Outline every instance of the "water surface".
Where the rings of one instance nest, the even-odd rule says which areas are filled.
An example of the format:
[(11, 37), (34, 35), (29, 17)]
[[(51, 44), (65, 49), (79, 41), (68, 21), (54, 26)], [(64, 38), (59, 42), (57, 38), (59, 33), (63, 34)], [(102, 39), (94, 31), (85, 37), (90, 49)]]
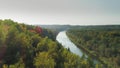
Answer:
[(69, 48), (71, 52), (77, 55), (82, 56), (83, 54), (83, 53), (75, 44), (71, 42), (69, 38), (67, 37), (66, 32), (67, 31), (62, 31), (57, 35), (56, 40), (64, 46), (62, 47)]

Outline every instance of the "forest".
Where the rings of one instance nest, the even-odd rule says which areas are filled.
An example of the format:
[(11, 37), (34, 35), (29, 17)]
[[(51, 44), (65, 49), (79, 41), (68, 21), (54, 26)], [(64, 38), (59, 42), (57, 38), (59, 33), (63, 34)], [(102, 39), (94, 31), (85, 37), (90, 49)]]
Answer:
[(93, 57), (97, 59), (104, 64), (108, 65), (107, 66), (107, 68), (120, 68), (120, 25), (106, 25), (102, 26), (103, 25), (99, 26), (78, 26), (71, 28), (67, 31), (67, 34), (71, 41), (75, 43), (77, 46), (78, 47), (82, 49), (84, 51), (88, 53), (89, 53), (89, 56), (90, 54), (92, 58)]
[[(56, 35), (55, 32), (52, 31), (48, 29), (42, 28), (39, 26), (29, 25), (22, 23), (14, 22), (14, 21), (10, 19), (6, 19), (4, 20), (0, 20), (0, 68), (102, 68), (102, 64), (94, 64), (92, 60), (88, 57), (89, 58), (85, 58), (84, 55), (81, 57), (78, 56), (70, 52), (69, 49), (64, 48), (64, 47), (55, 40)], [(113, 50), (115, 50), (115, 53), (112, 58), (108, 56), (112, 55), (109, 53), (106, 55), (102, 54), (102, 56), (106, 56), (101, 58), (107, 59), (105, 58), (108, 57), (110, 58), (108, 59), (119, 59), (119, 55), (118, 52), (120, 51), (114, 49), (114, 45), (113, 48)], [(113, 35), (112, 33), (113, 37), (115, 34), (116, 38), (117, 39), (113, 41), (114, 43), (112, 44), (119, 42), (119, 37), (118, 33), (116, 36), (116, 31), (117, 32), (116, 30)], [(118, 63), (120, 61), (115, 61), (115, 63)], [(107, 49), (110, 50), (109, 45)], [(95, 47), (91, 47), (92, 50)], [(71, 34), (71, 31), (68, 32)], [(117, 44), (116, 47), (118, 46)], [(72, 34), (71, 36), (73, 36)], [(76, 39), (75, 37), (74, 39)], [(107, 50), (106, 52), (108, 52)], [(104, 49), (103, 50), (104, 52)]]

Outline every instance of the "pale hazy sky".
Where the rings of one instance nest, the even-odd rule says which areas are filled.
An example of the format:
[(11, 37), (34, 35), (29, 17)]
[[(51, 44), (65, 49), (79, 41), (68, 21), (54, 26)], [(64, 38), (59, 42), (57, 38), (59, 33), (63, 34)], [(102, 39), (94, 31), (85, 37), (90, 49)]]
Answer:
[(71, 24), (88, 25), (95, 25), (116, 24), (120, 24), (120, 0), (0, 0), (0, 19), (11, 19), (15, 21), (30, 24)]

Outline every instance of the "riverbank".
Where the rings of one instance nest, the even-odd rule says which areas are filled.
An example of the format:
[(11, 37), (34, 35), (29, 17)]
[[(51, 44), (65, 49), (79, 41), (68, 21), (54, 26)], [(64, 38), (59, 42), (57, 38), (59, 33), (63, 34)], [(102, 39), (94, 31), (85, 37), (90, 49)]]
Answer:
[(59, 43), (63, 45), (63, 47), (68, 49), (73, 53), (80, 56), (80, 58), (83, 54), (81, 50), (73, 43), (72, 43), (68, 37), (67, 38), (66, 31), (63, 31), (59, 32), (59, 33), (56, 38), (56, 39)]
[[(102, 68), (106, 68), (104, 67), (103, 66), (102, 64), (97, 62), (96, 60), (91, 58), (92, 57), (87, 57), (89, 56), (85, 53), (72, 42), (66, 34), (66, 31), (62, 31), (60, 32), (59, 32), (56, 38), (56, 42), (57, 41), (61, 44), (62, 44), (63, 47), (67, 49), (69, 49), (69, 51), (73, 53), (74, 54), (75, 54), (79, 57), (78, 62), (79, 60), (78, 64), (79, 62), (78, 66), (80, 67), (73, 67), (76, 68), (99, 68), (97, 67)], [(73, 57), (75, 56), (70, 56)], [(67, 55), (66, 53), (65, 55)], [(72, 62), (73, 62), (73, 61), (72, 60)]]
[(100, 59), (99, 55), (95, 54), (94, 54), (90, 51), (84, 47), (74, 41), (73, 38), (72, 39), (67, 31), (66, 30), (66, 34), (71, 41), (80, 49), (84, 52), (89, 56), (96, 60), (97, 60), (101, 63), (102, 63), (104, 68), (107, 68), (107, 64), (102, 60)]

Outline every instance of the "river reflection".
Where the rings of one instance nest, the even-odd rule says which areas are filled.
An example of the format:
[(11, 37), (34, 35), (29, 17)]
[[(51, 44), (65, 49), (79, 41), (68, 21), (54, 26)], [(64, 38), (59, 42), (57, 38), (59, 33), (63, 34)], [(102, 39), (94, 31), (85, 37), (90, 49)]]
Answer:
[(83, 53), (75, 44), (70, 41), (66, 34), (66, 31), (62, 31), (57, 35), (56, 40), (60, 43), (66, 48), (69, 48), (71, 52), (77, 55), (82, 56), (83, 54)]

